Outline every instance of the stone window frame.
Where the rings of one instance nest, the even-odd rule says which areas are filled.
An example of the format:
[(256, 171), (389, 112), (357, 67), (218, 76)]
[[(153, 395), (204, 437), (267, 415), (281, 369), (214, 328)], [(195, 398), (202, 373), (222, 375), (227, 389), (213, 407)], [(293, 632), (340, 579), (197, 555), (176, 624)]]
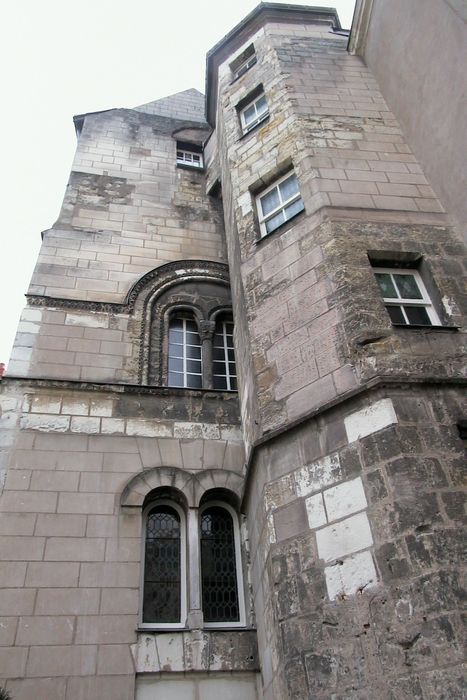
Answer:
[[(198, 515), (199, 520), (198, 531), (200, 538), (201, 532), (200, 522), (203, 511), (210, 507), (216, 506), (222, 508), (228, 512), (232, 518), (234, 534), (235, 560), (237, 587), (237, 595), (239, 614), (239, 621), (219, 622), (204, 622), (204, 628), (208, 629), (245, 627), (246, 623), (246, 615), (244, 591), (243, 582), (243, 577), (240, 536), (240, 525), (237, 513), (232, 506), (224, 501), (213, 499), (209, 499), (200, 505)], [(199, 558), (200, 583), (202, 579), (201, 559), (201, 554)], [(201, 592), (201, 602), (202, 600), (202, 590)]]
[[(274, 179), (269, 186), (257, 192), (255, 196), (256, 206), (260, 231), (260, 240), (270, 235), (304, 211), (304, 204), (300, 189), (299, 181), (296, 172), (294, 168), (289, 168), (286, 173)], [(279, 196), (280, 204), (269, 212), (264, 214), (262, 206), (262, 199), (275, 189), (277, 189)], [(289, 198), (283, 200), (280, 188), (280, 185), (293, 176), (297, 184), (297, 191)], [(284, 219), (275, 226), (271, 230), (267, 231), (267, 222), (280, 214), (284, 213)], [(287, 215), (286, 210), (295, 203), (301, 203), (300, 208)]]
[[(197, 305), (185, 303), (169, 303), (162, 313), (162, 344), (160, 356), (160, 386), (177, 389), (182, 388), (194, 391), (207, 390), (213, 390), (213, 340), (218, 318), (225, 316), (233, 321), (233, 314), (231, 306), (223, 305), (213, 307), (206, 313)], [(176, 387), (169, 384), (168, 370), (169, 348), (169, 329), (171, 316), (183, 312), (193, 314), (193, 319), (197, 325), (201, 341), (202, 385), (200, 389), (185, 387)], [(225, 391), (238, 391), (235, 389), (225, 389)]]
[(197, 170), (204, 170), (203, 148), (198, 144), (181, 141), (176, 141), (176, 159), (177, 167), (182, 167)]
[[(388, 261), (380, 262), (370, 257), (370, 261), (380, 295), (391, 321), (392, 325), (403, 328), (418, 327), (429, 328), (443, 326), (427, 287), (418, 267), (409, 263), (398, 263)], [(420, 298), (416, 298), (402, 297), (400, 291), (397, 287), (393, 275), (404, 275), (413, 277), (421, 296)], [(424, 308), (430, 321), (430, 324), (415, 323), (411, 323), (404, 309), (404, 306), (411, 307)], [(389, 274), (398, 297), (384, 297), (376, 276), (378, 273), (383, 274)], [(392, 319), (388, 307), (394, 307), (399, 308), (404, 319), (403, 323)]]
[[(269, 110), (269, 106), (263, 86), (261, 84), (236, 106), (239, 117), (242, 135), (247, 135), (264, 121), (267, 120), (270, 114)], [(255, 106), (256, 118), (249, 122), (246, 121), (245, 114), (250, 108)], [(258, 115), (257, 112), (256, 105), (263, 97), (266, 106), (265, 110)]]
[(254, 45), (254, 43), (252, 43), (244, 49), (241, 54), (234, 59), (229, 65), (229, 67), (232, 73), (232, 82), (234, 82), (245, 74), (251, 67), (257, 63), (257, 57)]
[[(176, 488), (162, 488), (153, 489), (145, 499), (149, 502), (143, 507), (142, 516), (140, 596), (138, 619), (138, 630), (144, 632), (173, 630), (208, 629), (234, 629), (247, 627), (243, 567), (239, 516), (235, 508), (225, 500), (220, 499), (216, 494), (216, 489), (206, 490), (199, 503), (195, 505), (187, 502), (182, 493), (178, 492)], [(181, 531), (181, 613), (179, 622), (169, 623), (143, 622), (143, 613), (145, 573), (144, 569), (145, 557), (146, 520), (149, 513), (158, 505), (167, 505), (176, 510), (180, 517)], [(201, 539), (201, 515), (204, 510), (214, 505), (223, 508), (231, 515), (234, 529), (235, 555), (235, 562), (237, 578), (237, 593), (239, 613), (239, 621), (204, 622), (202, 604)], [(226, 495), (226, 499), (236, 495), (232, 492)]]

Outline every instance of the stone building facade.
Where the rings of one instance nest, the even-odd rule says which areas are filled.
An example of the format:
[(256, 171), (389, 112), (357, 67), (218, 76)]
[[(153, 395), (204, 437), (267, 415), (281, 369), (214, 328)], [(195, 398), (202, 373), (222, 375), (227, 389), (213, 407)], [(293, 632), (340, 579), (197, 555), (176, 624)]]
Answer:
[(0, 499), (0, 675), (13, 700), (153, 700), (157, 698), (271, 700), (462, 697), (461, 560), (465, 418), (462, 342), (462, 248), (457, 212), (428, 179), (402, 129), (404, 114), (392, 114), (370, 66), (375, 44), (371, 18), (382, 3), (359, 2), (349, 47), (334, 10), (263, 3), (207, 54), (207, 99), (193, 89), (132, 109), (118, 109), (75, 117), (79, 142), (59, 220), (45, 233), (8, 370), (1, 383), (1, 459), (6, 479)]

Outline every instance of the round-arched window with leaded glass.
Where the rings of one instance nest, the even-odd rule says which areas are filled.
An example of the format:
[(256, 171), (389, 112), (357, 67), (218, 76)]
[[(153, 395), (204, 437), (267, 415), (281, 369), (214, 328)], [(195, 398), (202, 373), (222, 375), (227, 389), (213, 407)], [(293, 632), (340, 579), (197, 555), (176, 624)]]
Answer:
[(237, 573), (235, 536), (234, 523), (231, 515), (226, 508), (218, 506), (209, 506), (202, 510), (200, 525), (201, 531), (201, 573), (203, 614), (205, 623), (221, 623), (238, 622), (240, 618)]
[(172, 506), (164, 504), (156, 506), (149, 511), (146, 520), (143, 611), (142, 619), (143, 623), (168, 624), (179, 623), (181, 619), (181, 576), (181, 521), (179, 513)]

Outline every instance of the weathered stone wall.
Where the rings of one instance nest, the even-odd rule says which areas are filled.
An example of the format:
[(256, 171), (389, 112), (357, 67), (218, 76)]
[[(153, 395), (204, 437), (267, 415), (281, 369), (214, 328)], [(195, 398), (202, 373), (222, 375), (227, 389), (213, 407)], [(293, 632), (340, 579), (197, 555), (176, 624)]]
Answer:
[[(123, 387), (43, 381), (32, 382), (3, 379), (0, 397), (3, 453), (6, 478), (0, 501), (0, 587), (0, 676), (17, 700), (42, 697), (48, 700), (129, 699), (134, 693), (135, 672), (236, 670), (251, 673), (257, 669), (255, 632), (233, 631), (228, 638), (214, 630), (192, 640), (190, 634), (175, 633), (169, 650), (161, 640), (154, 658), (140, 650), (156, 639), (146, 630), (142, 637), (136, 633), (140, 600), (142, 503), (151, 489), (172, 485), (187, 492), (191, 508), (209, 489), (222, 488), (241, 496), (244, 455), (235, 394), (133, 388), (124, 392)], [(179, 659), (173, 649), (187, 647)], [(232, 643), (238, 650), (238, 657), (231, 657)], [(163, 659), (164, 648), (171, 662)], [(244, 598), (250, 599), (247, 587)]]
[(463, 654), (460, 610), (462, 595), (462, 525), (465, 521), (463, 483), (465, 452), (456, 425), (463, 415), (462, 391), (412, 385), (402, 389), (388, 387), (357, 398), (277, 437), (258, 449), (249, 480), (248, 510), (255, 602), (265, 698), (325, 698), (334, 697), (435, 698), (448, 686), (452, 697), (462, 697), (462, 677), (459, 667)]
[[(403, 252), (422, 256), (435, 290), (434, 297), (444, 324), (459, 324), (462, 290), (459, 282), (464, 270), (457, 256), (463, 250), (401, 133), (401, 129), (385, 104), (372, 75), (358, 57), (347, 55), (343, 38), (330, 36), (327, 27), (270, 24), (252, 36), (258, 63), (233, 83), (228, 65), (240, 48), (220, 67), (216, 134), (221, 164), (228, 251), (232, 268), (242, 272), (232, 283), (237, 332), (237, 349), (243, 374), (241, 383), (242, 411), (248, 442), (357, 386), (372, 373), (401, 372), (403, 363), (393, 368), (394, 354), (407, 354), (407, 363), (426, 354), (428, 341), (439, 359), (437, 368), (443, 375), (447, 357), (459, 366), (459, 338), (417, 334), (405, 337), (393, 329), (381, 301), (368, 257), (372, 251), (385, 251), (389, 258)], [(265, 238), (260, 239), (254, 194), (293, 166), (298, 178), (306, 212)], [(236, 105), (261, 83), (271, 112), (267, 121), (242, 137)], [(364, 343), (383, 339), (379, 346), (362, 350)], [(380, 357), (375, 371), (372, 355), (386, 355), (386, 362)], [(253, 385), (257, 398), (248, 396)]]
[[(436, 697), (445, 682), (454, 697), (460, 697), (460, 543), (462, 443), (456, 425), (462, 418), (463, 338), (464, 250), (369, 71), (359, 58), (347, 55), (345, 39), (330, 34), (327, 26), (267, 23), (244, 40), (219, 67), (216, 136), (221, 177), (235, 321), (241, 407), (249, 463), (245, 501), (251, 542), (252, 578), (264, 698)], [(370, 260), (386, 259), (418, 266), (444, 328), (399, 328), (392, 325), (376, 283)], [(294, 167), (306, 211), (261, 239), (254, 196)], [(269, 107), (269, 118), (242, 136), (238, 105), (262, 85)], [(252, 42), (258, 62), (234, 82), (228, 64)]]

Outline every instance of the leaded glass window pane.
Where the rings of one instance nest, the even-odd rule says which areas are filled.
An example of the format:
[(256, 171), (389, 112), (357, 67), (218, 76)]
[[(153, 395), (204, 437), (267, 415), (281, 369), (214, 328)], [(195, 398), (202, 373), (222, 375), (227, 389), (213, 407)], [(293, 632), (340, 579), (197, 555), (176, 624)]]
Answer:
[(146, 524), (144, 586), (143, 615), (143, 623), (180, 623), (181, 587), (181, 544), (180, 517), (174, 509), (167, 505), (160, 505), (151, 510), (147, 517)]
[(205, 622), (239, 622), (239, 609), (235, 552), (234, 524), (230, 513), (224, 508), (217, 506), (212, 506), (203, 511), (201, 518), (201, 569), (203, 612)]

